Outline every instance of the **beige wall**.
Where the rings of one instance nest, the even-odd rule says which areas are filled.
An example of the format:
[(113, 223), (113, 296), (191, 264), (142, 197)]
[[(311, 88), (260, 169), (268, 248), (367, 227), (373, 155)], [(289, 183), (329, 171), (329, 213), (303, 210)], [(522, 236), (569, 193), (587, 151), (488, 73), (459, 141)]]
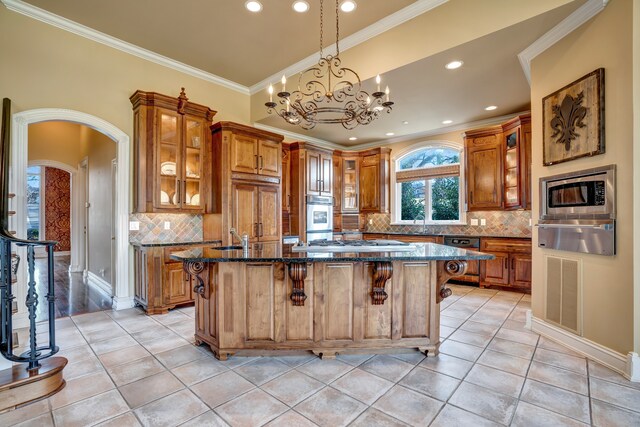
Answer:
[[(617, 255), (610, 257), (538, 249), (535, 231), (533, 242), (533, 280), (532, 305), (534, 317), (544, 318), (544, 280), (543, 255), (550, 255), (581, 259), (583, 264), (583, 337), (619, 352), (626, 353), (633, 349), (633, 227), (633, 177), (632, 54), (632, 1), (614, 0), (598, 15), (533, 60), (532, 65), (532, 120), (533, 142), (532, 155), (533, 165), (532, 174), (533, 182), (537, 184), (539, 177), (610, 164), (617, 164)], [(542, 167), (542, 120), (541, 101), (543, 97), (599, 67), (605, 67), (605, 96), (606, 154), (547, 167)], [(540, 204), (537, 185), (533, 192), (533, 217), (538, 218)]]
[[(636, 2), (633, 8), (633, 76), (640, 76), (640, 5)], [(633, 85), (634, 135), (633, 134), (634, 147), (640, 147), (640, 78), (634, 78)], [(640, 265), (640, 197), (635, 197), (634, 200), (634, 265)], [(640, 325), (640, 269), (634, 269), (634, 325)], [(640, 150), (634, 150), (633, 154), (634, 170), (634, 188), (640, 188)], [(635, 328), (634, 333), (634, 351), (640, 354), (640, 326)]]
[(83, 126), (73, 123), (57, 121), (46, 122), (31, 124), (28, 128), (28, 161), (41, 160), (51, 160), (63, 163), (73, 168), (77, 168), (79, 163), (86, 154), (86, 144), (82, 139), (81, 134)]
[[(104, 135), (86, 127), (85, 138), (88, 148), (88, 197), (90, 205), (88, 212), (88, 220), (87, 227), (89, 251), (88, 270), (107, 282), (112, 283), (113, 274), (112, 269), (112, 217), (113, 192), (112, 173), (112, 160), (116, 158), (116, 143)], [(100, 271), (104, 269), (104, 275)]]

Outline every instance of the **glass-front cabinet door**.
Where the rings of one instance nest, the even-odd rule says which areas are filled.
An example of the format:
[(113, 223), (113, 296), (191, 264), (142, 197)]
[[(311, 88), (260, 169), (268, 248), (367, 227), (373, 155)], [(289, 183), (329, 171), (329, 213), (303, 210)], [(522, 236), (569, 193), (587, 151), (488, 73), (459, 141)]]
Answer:
[(182, 207), (186, 209), (192, 209), (201, 210), (204, 199), (202, 195), (203, 159), (203, 149), (205, 142), (205, 136), (204, 134), (205, 124), (204, 120), (184, 116), (184, 142), (183, 189), (181, 199)]
[(180, 126), (181, 118), (178, 114), (163, 110), (157, 110), (158, 142), (157, 146), (159, 166), (158, 171), (159, 175), (158, 186), (155, 187), (159, 194), (155, 193), (155, 206), (167, 209), (176, 209), (180, 207), (180, 194), (181, 180), (179, 167), (181, 162), (180, 155)]
[(519, 168), (519, 150), (520, 144), (519, 137), (519, 133), (517, 129), (513, 130), (515, 131), (505, 134), (505, 173), (504, 177), (505, 197), (505, 207), (518, 207), (521, 203), (520, 197)]
[(342, 212), (358, 212), (358, 158), (343, 158), (343, 173), (342, 180), (343, 184), (342, 199)]

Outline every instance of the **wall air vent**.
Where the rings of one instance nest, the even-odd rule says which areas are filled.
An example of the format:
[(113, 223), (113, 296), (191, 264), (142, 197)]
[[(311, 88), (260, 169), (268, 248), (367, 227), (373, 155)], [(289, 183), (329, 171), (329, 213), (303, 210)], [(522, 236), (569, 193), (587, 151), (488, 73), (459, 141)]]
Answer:
[(546, 275), (546, 284), (545, 319), (558, 325), (576, 334), (581, 335), (582, 331), (581, 300), (581, 280), (582, 282), (581, 272), (582, 268), (581, 261), (577, 260), (549, 256), (545, 257)]

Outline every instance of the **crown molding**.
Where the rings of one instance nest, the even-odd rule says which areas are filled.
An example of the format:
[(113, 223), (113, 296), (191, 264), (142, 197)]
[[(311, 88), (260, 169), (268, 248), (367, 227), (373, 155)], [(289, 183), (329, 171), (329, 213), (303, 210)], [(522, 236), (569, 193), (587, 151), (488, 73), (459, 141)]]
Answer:
[[(340, 47), (343, 52), (410, 20), (449, 1), (450, 0), (419, 0), (402, 9), (351, 35), (340, 40)], [(280, 81), (282, 75), (289, 76), (296, 74), (312, 66), (317, 64), (320, 53), (319, 51), (276, 73), (249, 87), (250, 93), (252, 95), (263, 90), (271, 83)], [(327, 51), (333, 49), (332, 45)]]
[(414, 140), (426, 137), (459, 131), (467, 131), (477, 128), (501, 124), (517, 116), (531, 113), (528, 110), (523, 111), (491, 118), (446, 127), (400, 136), (393, 138), (350, 146), (343, 145), (297, 133), (284, 130), (276, 127), (265, 125), (256, 122), (252, 123), (254, 127), (260, 129), (283, 135), (288, 138), (298, 141), (306, 141), (325, 148), (346, 151), (360, 151), (366, 149), (381, 147), (396, 143)]
[(40, 21), (80, 36), (143, 59), (215, 84), (219, 85), (246, 95), (250, 94), (248, 87), (164, 56), (95, 30), (83, 25), (29, 4), (21, 0), (0, 0), (7, 9)]
[(607, 5), (610, 0), (588, 0), (587, 2), (538, 39), (519, 54), (518, 57), (528, 82), (531, 84), (531, 61), (537, 56), (548, 49), (557, 42), (569, 34), (603, 10)]
[(330, 149), (336, 149), (343, 150), (346, 148), (344, 146), (327, 141), (322, 139), (316, 138), (302, 134), (281, 129), (276, 127), (265, 125), (260, 123), (254, 122), (252, 126), (259, 129), (271, 132), (282, 135), (289, 139), (296, 141), (302, 141), (307, 142), (323, 147)]

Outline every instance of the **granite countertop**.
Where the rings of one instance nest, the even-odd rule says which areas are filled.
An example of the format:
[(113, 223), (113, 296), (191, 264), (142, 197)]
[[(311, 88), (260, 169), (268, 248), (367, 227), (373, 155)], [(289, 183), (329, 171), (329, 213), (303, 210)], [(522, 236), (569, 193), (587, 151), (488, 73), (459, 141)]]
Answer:
[(332, 234), (356, 234), (369, 235), (373, 234), (378, 235), (423, 236), (436, 236), (451, 237), (484, 238), (506, 238), (531, 239), (531, 236), (517, 236), (495, 235), (464, 234), (456, 233), (438, 233), (440, 234), (428, 233), (403, 232), (385, 231), (342, 231), (340, 232), (335, 232)]
[(134, 242), (130, 242), (131, 245), (137, 247), (159, 247), (182, 246), (209, 245), (217, 245), (221, 244), (221, 240), (205, 240), (207, 241), (183, 242), (156, 242), (146, 243)]
[(333, 262), (337, 261), (354, 262), (401, 261), (463, 260), (483, 260), (494, 259), (493, 255), (432, 243), (414, 243), (415, 251), (397, 252), (356, 252), (347, 252), (335, 253), (283, 252), (281, 244), (277, 249), (275, 255), (267, 255), (258, 250), (250, 250), (248, 256), (243, 256), (243, 250), (218, 250), (211, 247), (205, 248), (196, 248), (172, 253), (170, 257), (175, 260), (182, 261), (205, 262)]

